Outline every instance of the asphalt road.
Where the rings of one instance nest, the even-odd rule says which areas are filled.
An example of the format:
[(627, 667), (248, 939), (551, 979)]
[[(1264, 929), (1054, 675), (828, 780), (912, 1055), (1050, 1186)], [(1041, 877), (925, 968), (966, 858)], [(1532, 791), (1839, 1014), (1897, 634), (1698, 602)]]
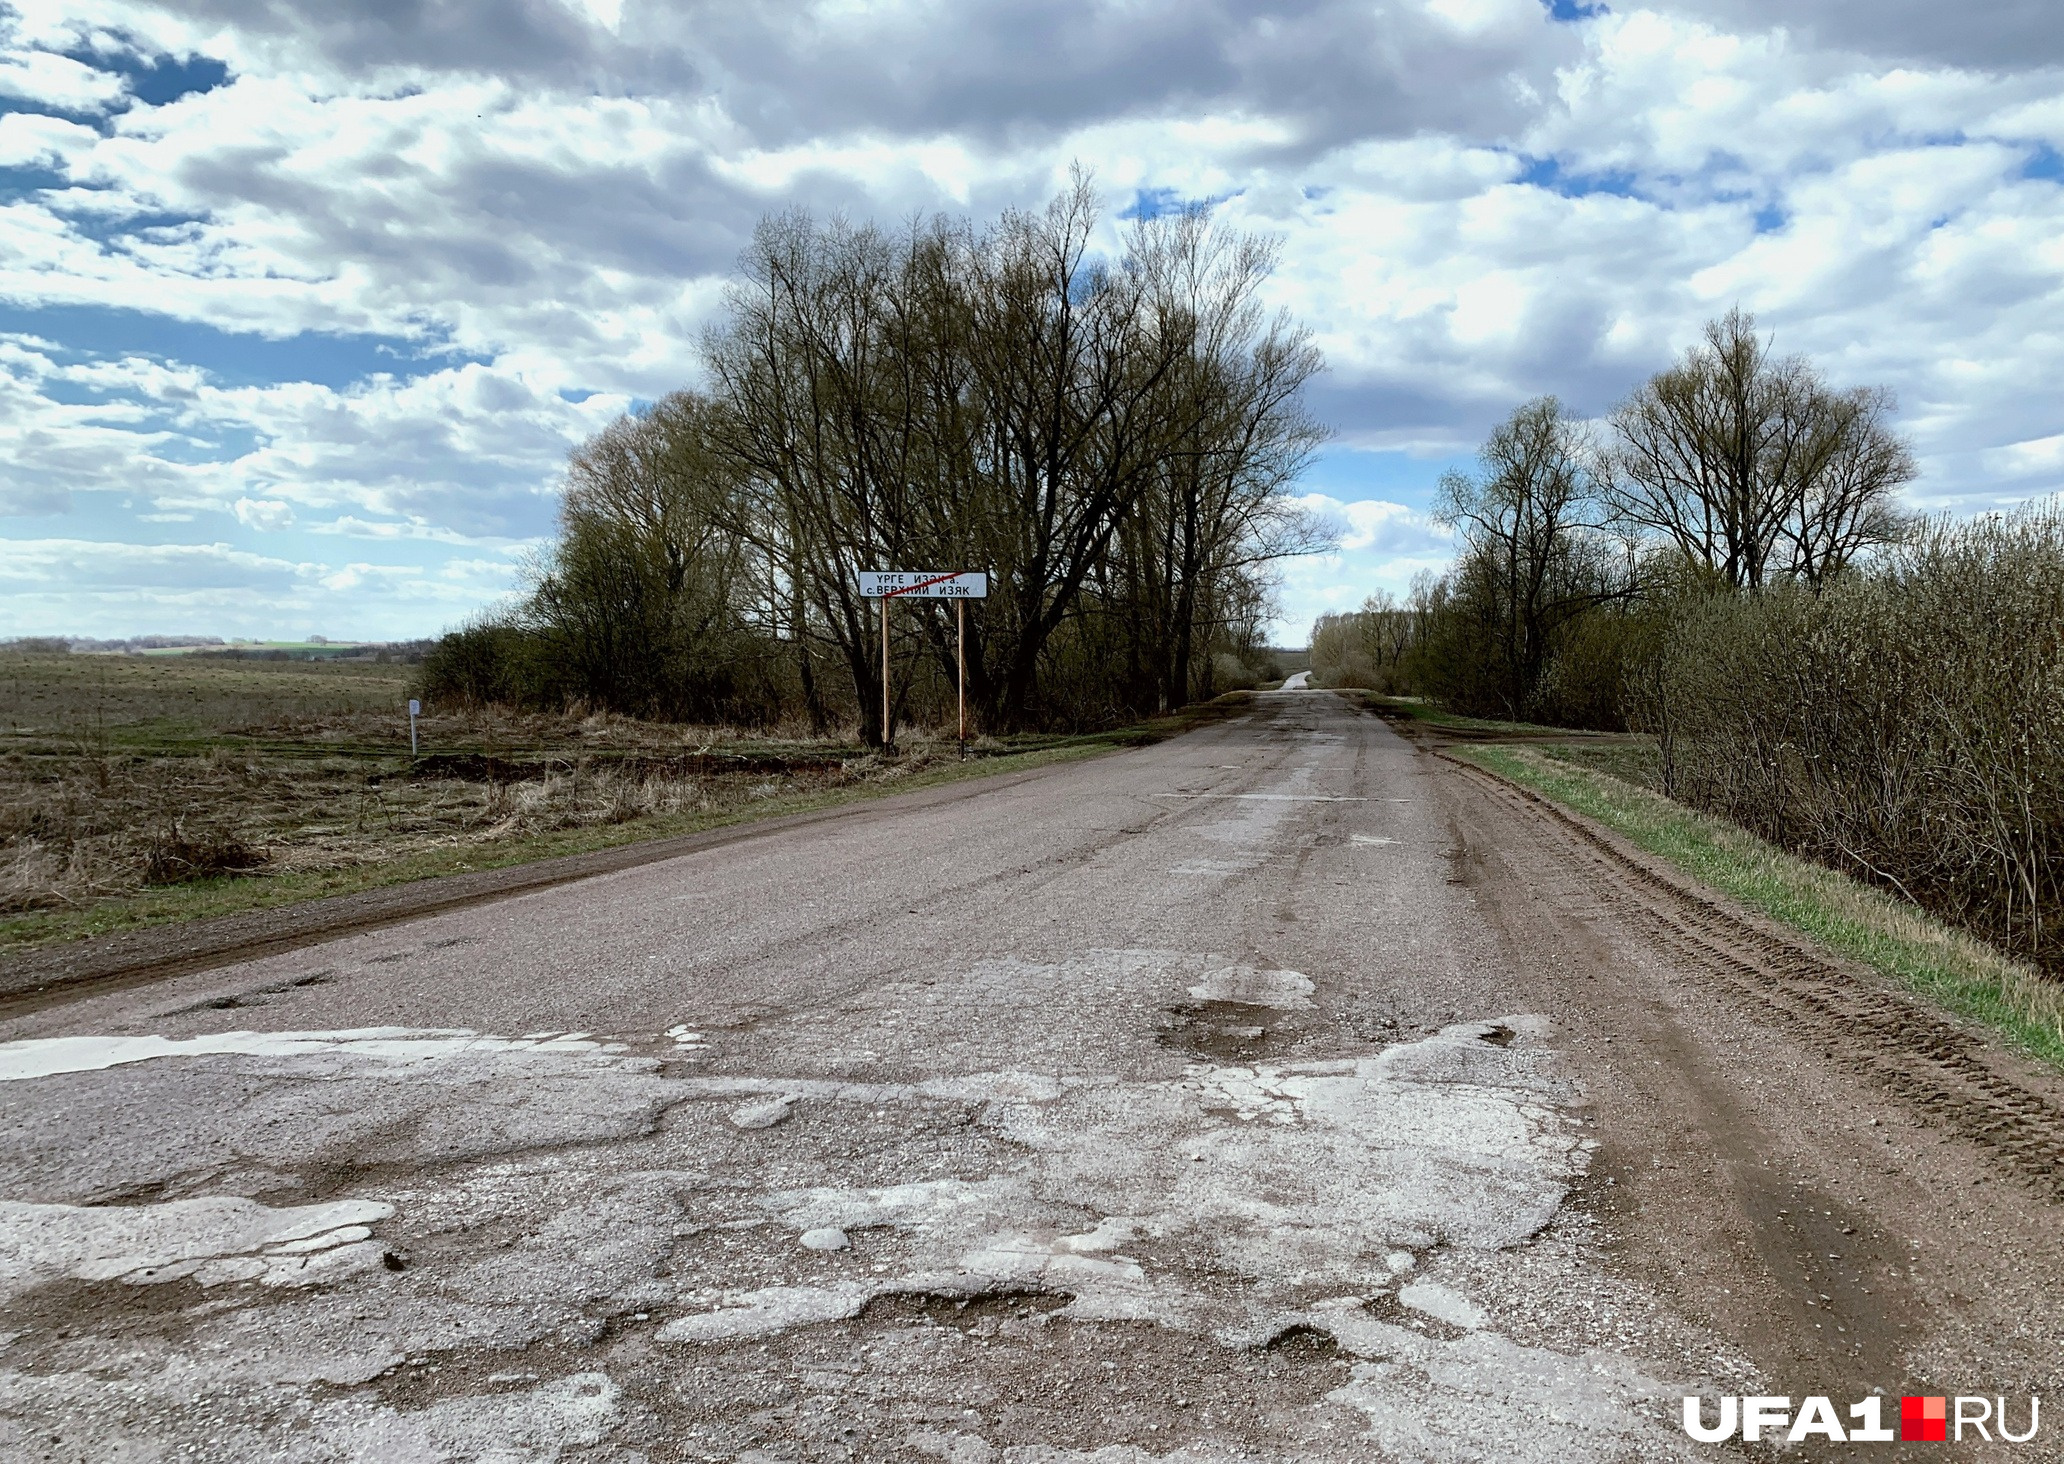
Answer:
[[(1682, 1394), (1830, 1395), (1979, 1394), (2023, 1400), (2060, 1391), (2060, 1094), (2053, 1079), (1666, 877), (1611, 841), (1403, 740), (1327, 692), (1260, 695), (1251, 715), (1156, 746), (1008, 780), (894, 800), (710, 850), (218, 970), (47, 1005), (0, 1025), (0, 1456), (10, 1460), (1151, 1460), (1565, 1461), (1731, 1456), (1679, 1428)], [(2060, 1429), (2020, 1446), (1967, 1445), (1955, 1457), (2057, 1458)]]

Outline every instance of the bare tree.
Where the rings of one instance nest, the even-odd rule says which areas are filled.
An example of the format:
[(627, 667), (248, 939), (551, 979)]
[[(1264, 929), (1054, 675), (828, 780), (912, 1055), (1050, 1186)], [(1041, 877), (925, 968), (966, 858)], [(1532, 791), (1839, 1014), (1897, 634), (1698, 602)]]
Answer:
[(1892, 399), (1880, 390), (1837, 391), (1804, 357), (1776, 357), (1755, 332), (1754, 318), (1737, 309), (1705, 326), (1703, 342), (1639, 388), (1611, 415), (1615, 441), (1607, 459), (1606, 500), (1618, 520), (1636, 531), (1661, 537), (1731, 587), (1754, 587), (1779, 574), (1819, 582), (1861, 552), (1894, 541), (1905, 527), (1892, 502), (1897, 487), (1915, 476), (1911, 453), (1886, 423)]
[(1893, 498), (1897, 487), (1918, 475), (1909, 445), (1886, 424), (1895, 404), (1891, 392), (1877, 388), (1859, 388), (1846, 392), (1825, 394), (1819, 404), (1817, 440), (1803, 457), (1793, 504), (1779, 527), (1779, 548), (1784, 572), (1816, 589), (1862, 553), (1904, 541), (1915, 529), (1915, 518), (1899, 510)]
[[(1275, 257), (1273, 245), (1212, 228), (1200, 211), (1135, 225), (1115, 261), (1092, 250), (1099, 204), (1084, 176), (1039, 211), (1011, 211), (983, 230), (951, 219), (915, 223), (901, 236), (791, 214), (763, 223), (721, 323), (705, 341), (721, 436), (744, 484), (742, 529), (798, 607), (788, 618), (843, 659), (862, 709), (880, 704), (871, 607), (858, 599), (854, 571), (903, 564), (991, 570), (992, 595), (970, 627), (969, 694), (984, 724), (1001, 730), (1081, 712), (1088, 701), (1116, 714), (1139, 706), (1134, 686), (1152, 683), (1148, 707), (1182, 702), (1211, 683), (1208, 651), (1259, 626), (1267, 564), (1324, 539), (1283, 493), (1322, 436), (1301, 408), (1301, 391), (1320, 363), (1304, 332), (1254, 302)], [(899, 656), (915, 641), (950, 668), (952, 620), (921, 603), (898, 615)], [(1101, 662), (1115, 626), (1130, 669), (1055, 678), (1056, 654)], [(1049, 706), (1041, 697), (1065, 680), (1075, 688)]]
[(1135, 224), (1126, 263), (1146, 284), (1158, 334), (1188, 342), (1166, 382), (1165, 436), (1150, 479), (1128, 523), (1127, 582), (1113, 593), (1129, 609), (1127, 646), (1155, 687), (1158, 706), (1174, 705), (1209, 687), (1212, 645), (1230, 636), (1246, 602), (1230, 587), (1248, 582), (1281, 559), (1330, 547), (1332, 535), (1314, 516), (1295, 507), (1285, 493), (1327, 434), (1301, 407), (1301, 391), (1322, 363), (1306, 331), (1263, 310), (1256, 297), (1279, 256), (1276, 242), (1216, 228), (1203, 208), (1191, 208)]
[(574, 454), (559, 545), (546, 558), (529, 605), (533, 625), (579, 626), (584, 694), (641, 709), (686, 703), (650, 690), (678, 670), (681, 635), (705, 636), (688, 612), (715, 616), (763, 664), (780, 657), (815, 726), (857, 711), (867, 741), (887, 744), (899, 719), (953, 670), (952, 617), (920, 601), (895, 614), (896, 700), (882, 717), (877, 606), (858, 595), (858, 571), (900, 567), (990, 570), (992, 595), (970, 622), (969, 692), (980, 722), (993, 729), (1127, 717), (1209, 692), (1229, 653), (1257, 666), (1273, 586), (1269, 565), (1327, 540), (1287, 491), (1323, 435), (1301, 406), (1302, 389), (1321, 364), (1304, 331), (1256, 304), (1275, 246), (1215, 228), (1201, 210), (1135, 224), (1115, 259), (1096, 252), (1098, 199), (1080, 175), (1043, 210), (1010, 212), (984, 228), (956, 219), (915, 220), (899, 233), (791, 213), (763, 220), (704, 345), (708, 394), (679, 393), (610, 427)]
[(526, 611), (530, 624), (547, 639), (570, 695), (648, 716), (712, 716), (735, 704), (740, 685), (754, 673), (751, 549), (731, 528), (737, 482), (725, 457), (713, 450), (707, 430), (712, 407), (706, 400), (681, 392), (611, 425), (572, 454), (561, 512), (561, 538), (538, 566)]
[(1631, 593), (1631, 578), (1613, 561), (1617, 546), (1600, 531), (1601, 510), (1593, 491), (1596, 454), (1586, 429), (1552, 395), (1526, 403), (1495, 429), (1480, 451), (1481, 475), (1450, 472), (1442, 477), (1434, 517), (1459, 532), (1464, 545), (1452, 588), (1489, 644), (1465, 660), (1488, 679), (1485, 686), (1512, 716), (1522, 715), (1539, 685), (1561, 629), (1586, 611)]
[[(719, 437), (747, 485), (742, 526), (764, 554), (789, 606), (789, 627), (814, 702), (809, 643), (823, 638), (843, 661), (864, 719), (879, 705), (879, 664), (872, 652), (873, 608), (858, 594), (857, 573), (903, 561), (910, 543), (911, 456), (918, 446), (918, 406), (908, 391), (907, 363), (931, 344), (908, 339), (911, 317), (900, 279), (909, 257), (876, 229), (833, 222), (822, 227), (798, 212), (763, 220), (727, 299), (727, 315), (703, 345), (721, 409)], [(868, 740), (885, 744), (892, 731), (865, 721)]]

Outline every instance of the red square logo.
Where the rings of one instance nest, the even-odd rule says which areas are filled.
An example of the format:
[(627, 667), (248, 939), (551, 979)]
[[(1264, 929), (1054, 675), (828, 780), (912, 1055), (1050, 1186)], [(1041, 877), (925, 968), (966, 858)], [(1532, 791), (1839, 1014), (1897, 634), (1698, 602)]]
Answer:
[(1918, 1397), (1910, 1396), (1901, 1398), (1900, 1413), (1900, 1436), (1902, 1441), (1942, 1442), (1947, 1440), (1947, 1397)]

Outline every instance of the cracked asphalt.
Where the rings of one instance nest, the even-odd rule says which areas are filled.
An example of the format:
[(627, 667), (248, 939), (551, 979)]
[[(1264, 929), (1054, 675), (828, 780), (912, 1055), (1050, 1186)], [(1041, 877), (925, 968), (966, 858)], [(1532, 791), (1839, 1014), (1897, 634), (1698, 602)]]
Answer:
[[(1931, 1041), (1977, 1099), (1868, 1045), (1927, 1022), (1845, 1028), (1835, 999), (1904, 1002), (1495, 783), (1441, 760), (1326, 692), (1261, 694), (1249, 715), (1165, 743), (941, 798), (904, 798), (681, 857), (159, 983), (50, 1003), (0, 1023), (0, 1456), (10, 1460), (1187, 1460), (1571, 1461), (1730, 1456), (1678, 1427), (1683, 1394), (2057, 1393), (2064, 1336), (2052, 1299), (2064, 1262), (2050, 1152), (1983, 1105), (2035, 1132), (2064, 1111), (2055, 1079), (1965, 1033)], [(1957, 1457), (2060, 1458), (2050, 1433), (2024, 1446), (1964, 1446)]]

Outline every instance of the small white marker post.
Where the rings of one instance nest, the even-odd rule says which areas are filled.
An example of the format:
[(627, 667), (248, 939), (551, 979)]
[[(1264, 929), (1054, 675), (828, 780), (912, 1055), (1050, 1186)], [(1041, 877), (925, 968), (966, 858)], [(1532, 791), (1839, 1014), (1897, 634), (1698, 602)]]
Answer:
[(885, 751), (890, 745), (890, 669), (888, 627), (888, 603), (893, 598), (935, 598), (956, 600), (959, 737), (961, 757), (967, 755), (965, 621), (965, 600), (987, 598), (988, 578), (987, 572), (863, 572), (859, 574), (860, 596), (880, 599), (882, 670), (882, 737)]
[(410, 698), (407, 707), (410, 721), (411, 753), (412, 759), (418, 755), (417, 720), (421, 709), (420, 699)]

